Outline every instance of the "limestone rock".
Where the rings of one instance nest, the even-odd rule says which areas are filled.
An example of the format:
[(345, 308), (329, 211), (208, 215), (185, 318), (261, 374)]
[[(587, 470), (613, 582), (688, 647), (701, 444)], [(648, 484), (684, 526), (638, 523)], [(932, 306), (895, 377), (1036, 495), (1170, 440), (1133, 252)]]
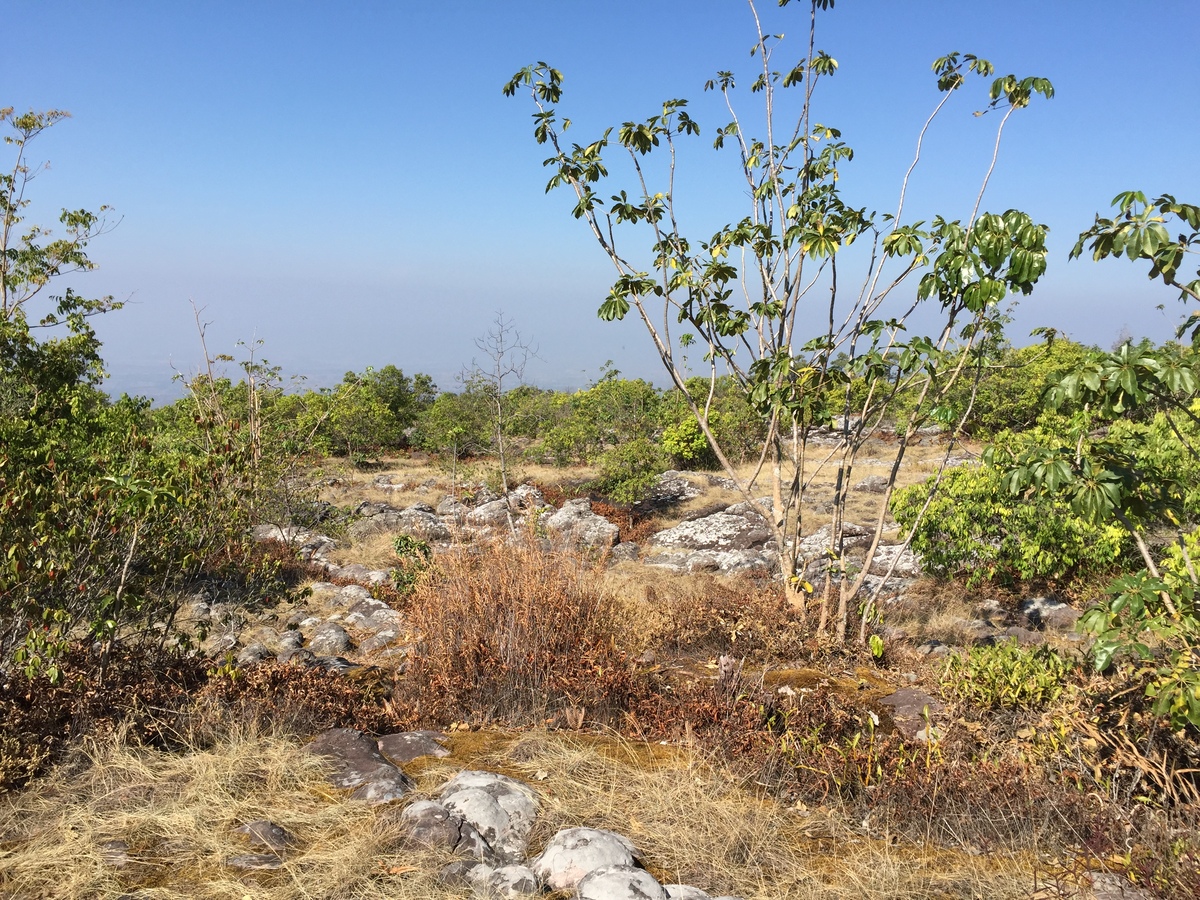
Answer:
[(575, 897), (579, 900), (668, 900), (668, 895), (660, 884), (647, 871), (628, 865), (615, 865), (602, 867), (591, 872), (580, 881), (577, 887)]
[(683, 523), (654, 535), (650, 542), (659, 547), (721, 551), (759, 549), (771, 539), (771, 531), (760, 513), (747, 503), (743, 502), (716, 513)]
[(898, 731), (907, 739), (921, 739), (933, 717), (944, 711), (945, 707), (942, 702), (921, 690), (913, 687), (906, 687), (880, 699), (878, 703), (888, 711)]
[(466, 524), (476, 527), (492, 527), (507, 526), (510, 511), (507, 502), (502, 499), (497, 499), (484, 503), (466, 514)]
[(296, 843), (293, 836), (284, 828), (269, 820), (262, 819), (251, 822), (234, 829), (239, 833), (246, 835), (252, 847), (261, 847), (272, 851), (277, 854), (281, 854)]
[(502, 775), (468, 770), (459, 773), (440, 790), (439, 796), (443, 805), (477, 830), (503, 863), (515, 863), (524, 860), (530, 832), (537, 814), (538, 804), (531, 789), (517, 781)]
[(625, 837), (610, 831), (583, 827), (560, 830), (549, 842), (543, 852), (531, 861), (531, 867), (551, 890), (569, 890), (577, 886), (589, 873), (606, 868), (619, 867), (633, 867), (636, 851), (633, 844)]
[(1047, 597), (1035, 597), (1024, 600), (1019, 607), (1033, 628), (1062, 632), (1068, 632), (1074, 629), (1081, 613), (1063, 602)]
[(357, 730), (340, 728), (324, 732), (308, 744), (306, 751), (329, 759), (333, 765), (329, 780), (335, 787), (352, 790), (351, 798), (374, 804), (386, 803), (401, 798), (411, 790), (412, 782), (396, 767), (387, 761), (380, 752), (375, 741)]
[(591, 502), (586, 497), (566, 502), (557, 512), (543, 518), (542, 521), (548, 533), (560, 542), (569, 543), (586, 550), (607, 550), (617, 543), (619, 532), (618, 527), (591, 510)]
[(445, 737), (438, 732), (428, 731), (394, 733), (380, 737), (377, 742), (380, 750), (387, 759), (397, 765), (402, 765), (424, 756), (432, 756), (443, 759), (451, 754), (437, 739)]
[(317, 655), (336, 655), (344, 652), (351, 647), (350, 638), (344, 628), (333, 622), (326, 622), (317, 627), (309, 641), (308, 648), (311, 652)]

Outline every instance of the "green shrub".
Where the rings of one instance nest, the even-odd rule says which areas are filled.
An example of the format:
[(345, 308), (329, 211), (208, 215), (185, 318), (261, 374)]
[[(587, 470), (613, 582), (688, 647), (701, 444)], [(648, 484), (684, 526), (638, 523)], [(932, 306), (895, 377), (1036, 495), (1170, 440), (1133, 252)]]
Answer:
[(974, 706), (989, 709), (1045, 709), (1062, 694), (1066, 681), (1076, 664), (1048, 646), (1025, 649), (1010, 640), (986, 646), (972, 648), (964, 653), (950, 655), (942, 674), (942, 686), (948, 693)]
[[(1121, 558), (1128, 540), (1123, 529), (1113, 524), (1095, 525), (1072, 513), (1067, 503), (1044, 498), (1030, 499), (1012, 495), (1003, 485), (1001, 472), (985, 464), (956, 467), (944, 473), (938, 491), (914, 533), (912, 548), (919, 553), (928, 572), (944, 576), (966, 576), (970, 585), (993, 579), (1003, 582), (1039, 579), (1088, 581), (1105, 575)], [(931, 482), (927, 482), (898, 490), (892, 499), (892, 514), (903, 530), (910, 529), (925, 501)]]

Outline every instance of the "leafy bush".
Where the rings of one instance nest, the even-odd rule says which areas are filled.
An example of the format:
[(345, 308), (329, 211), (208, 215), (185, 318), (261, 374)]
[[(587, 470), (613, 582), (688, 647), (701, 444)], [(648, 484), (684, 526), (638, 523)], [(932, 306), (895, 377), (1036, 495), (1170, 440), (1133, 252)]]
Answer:
[(593, 488), (620, 503), (635, 503), (644, 499), (663, 471), (668, 468), (668, 460), (660, 446), (647, 437), (634, 439), (610, 448), (599, 457), (600, 477), (592, 484)]
[(971, 648), (964, 653), (950, 655), (942, 674), (942, 686), (948, 693), (978, 708), (989, 709), (1011, 708), (1037, 710), (1046, 708), (1062, 694), (1066, 681), (1076, 664), (1045, 644), (1033, 649), (1024, 649), (1014, 641), (1002, 641), (993, 645)]
[[(1012, 495), (1004, 485), (1001, 471), (987, 465), (959, 466), (944, 473), (936, 495), (917, 527), (912, 544), (929, 572), (946, 576), (965, 575), (971, 585), (994, 579), (1005, 581), (1041, 579), (1088, 581), (1102, 576), (1120, 560), (1127, 538), (1119, 525), (1093, 524), (1073, 513), (1068, 503), (1045, 498), (1028, 499)], [(892, 501), (892, 514), (903, 530), (912, 526), (928, 495), (930, 481), (896, 491)]]
[(1123, 576), (1112, 583), (1108, 602), (1089, 609), (1080, 620), (1079, 628), (1096, 636), (1091, 651), (1096, 670), (1104, 671), (1123, 656), (1133, 658), (1135, 679), (1142, 683), (1154, 714), (1169, 718), (1174, 728), (1189, 726), (1200, 730), (1200, 609), (1197, 604), (1197, 577), (1195, 560), (1200, 559), (1200, 531), (1193, 531), (1169, 549), (1157, 575), (1145, 570)]

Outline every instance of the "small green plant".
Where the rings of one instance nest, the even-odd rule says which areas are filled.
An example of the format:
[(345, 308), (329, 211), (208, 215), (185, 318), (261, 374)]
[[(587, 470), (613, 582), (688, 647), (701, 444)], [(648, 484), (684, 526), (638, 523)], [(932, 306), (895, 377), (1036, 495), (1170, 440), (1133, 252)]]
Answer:
[(429, 570), (432, 551), (429, 543), (406, 534), (401, 534), (395, 538), (393, 545), (396, 554), (399, 559), (399, 565), (392, 569), (393, 584), (402, 595), (410, 594), (415, 588), (422, 576)]
[(1044, 645), (1030, 650), (1022, 648), (1013, 641), (1004, 641), (993, 645), (973, 648), (964, 653), (950, 656), (942, 673), (942, 685), (947, 692), (975, 706), (990, 709), (1012, 708), (1033, 710), (1046, 708), (1061, 695), (1075, 663), (1051, 648)]
[(886, 652), (886, 646), (882, 637), (877, 634), (872, 634), (869, 638), (868, 645), (873, 658), (876, 660), (881, 660)]

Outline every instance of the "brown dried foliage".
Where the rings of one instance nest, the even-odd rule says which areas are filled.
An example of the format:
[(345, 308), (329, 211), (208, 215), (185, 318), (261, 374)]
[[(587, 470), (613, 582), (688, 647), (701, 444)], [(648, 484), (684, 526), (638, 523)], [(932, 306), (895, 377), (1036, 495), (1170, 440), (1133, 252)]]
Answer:
[(164, 651), (144, 648), (122, 648), (110, 658), (101, 678), (101, 657), (82, 646), (74, 646), (58, 661), (63, 674), (57, 685), (10, 670), (0, 681), (0, 791), (20, 786), (62, 756), (71, 742), (87, 734), (104, 738), (122, 730), (126, 740), (158, 747), (177, 747), (191, 692), (205, 681), (205, 663)]
[(584, 708), (590, 721), (607, 721), (626, 708), (637, 688), (631, 665), (617, 645), (614, 627), (620, 609), (612, 596), (600, 588), (595, 572), (577, 559), (546, 552), (532, 545), (497, 543), (442, 555), (430, 577), (421, 583), (410, 600), (409, 617), (421, 639), (401, 690), (420, 720), (435, 725), (462, 720), (521, 724), (539, 720), (567, 708)]
[(368, 666), (343, 675), (322, 669), (274, 663), (264, 663), (231, 676), (221, 675), (213, 677), (198, 694), (194, 708), (195, 726), (201, 738), (216, 739), (232, 726), (266, 729), (274, 733), (308, 737), (331, 728), (354, 728), (371, 734), (398, 730), (403, 717), (390, 700), (394, 675), (389, 671)]

